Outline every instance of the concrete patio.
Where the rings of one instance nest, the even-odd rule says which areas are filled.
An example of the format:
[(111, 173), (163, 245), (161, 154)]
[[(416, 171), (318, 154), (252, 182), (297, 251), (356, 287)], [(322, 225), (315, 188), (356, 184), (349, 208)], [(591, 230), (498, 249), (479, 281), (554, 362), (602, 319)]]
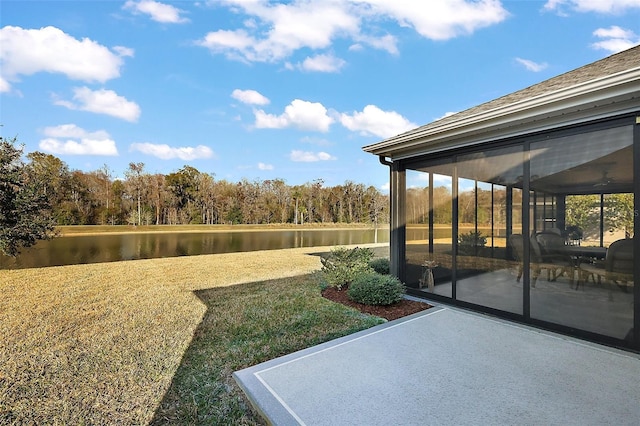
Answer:
[(570, 425), (640, 425), (640, 355), (603, 346), (483, 315), (445, 306), (438, 306), (420, 313), (236, 372), (234, 376), (253, 404), (270, 423), (276, 425), (384, 425), (471, 424)]

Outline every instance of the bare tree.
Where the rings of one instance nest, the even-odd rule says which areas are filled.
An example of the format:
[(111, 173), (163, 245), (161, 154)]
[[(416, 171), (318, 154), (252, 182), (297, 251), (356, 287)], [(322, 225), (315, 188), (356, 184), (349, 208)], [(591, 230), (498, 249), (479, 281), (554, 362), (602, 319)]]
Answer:
[(140, 225), (142, 221), (142, 211), (141, 204), (143, 185), (143, 179), (144, 163), (135, 163), (131, 162), (129, 165), (129, 169), (125, 173), (126, 178), (127, 176), (127, 181), (130, 185), (131, 190), (134, 197), (137, 203), (137, 224)]

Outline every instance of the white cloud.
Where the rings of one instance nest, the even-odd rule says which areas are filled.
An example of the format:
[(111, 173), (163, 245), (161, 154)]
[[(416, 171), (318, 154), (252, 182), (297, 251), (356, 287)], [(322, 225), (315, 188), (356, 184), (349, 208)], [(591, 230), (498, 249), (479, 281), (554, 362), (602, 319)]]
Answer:
[(413, 0), (370, 0), (324, 1), (295, 0), (285, 3), (275, 3), (264, 1), (228, 0), (224, 3), (212, 2), (217, 6), (226, 6), (236, 13), (250, 16), (241, 28), (211, 31), (195, 44), (208, 48), (214, 53), (221, 53), (230, 58), (250, 62), (273, 62), (282, 61), (301, 49), (322, 50), (329, 48), (337, 38), (353, 41), (350, 50), (360, 49), (365, 45), (394, 54), (398, 53), (397, 40), (394, 36), (380, 33), (380, 21), (391, 20), (403, 27), (410, 27), (426, 38), (437, 40), (446, 40), (457, 36), (470, 34), (479, 29), (502, 22), (509, 15), (499, 0), (456, 0), (423, 2), (418, 8)]
[(616, 53), (630, 48), (636, 45), (640, 44), (640, 37), (633, 32), (634, 31), (624, 29), (618, 26), (613, 26), (609, 28), (600, 28), (594, 31), (593, 35), (603, 39), (603, 40), (596, 42), (591, 45), (594, 49), (606, 50), (612, 53)]
[(625, 10), (635, 8), (640, 8), (640, 0), (548, 0), (544, 7), (545, 10), (556, 11), (561, 14), (565, 14), (564, 10), (567, 8), (580, 12), (585, 12), (608, 13), (612, 14), (624, 12)]
[(606, 50), (612, 53), (617, 53), (628, 49), (638, 44), (638, 41), (632, 42), (628, 40), (616, 39), (610, 39), (591, 44), (594, 49), (602, 50)]
[[(566, 16), (568, 9), (578, 12), (586, 13), (591, 12), (605, 14), (621, 14), (630, 9), (640, 9), (640, 0), (548, 0), (544, 7), (545, 10), (556, 11), (559, 15)], [(594, 31), (593, 35), (603, 39), (591, 44), (592, 49), (605, 50), (611, 53), (616, 53), (630, 48), (640, 44), (640, 37), (631, 30), (624, 29), (618, 26), (612, 26), (609, 28), (600, 28)]]
[(266, 113), (262, 110), (258, 110), (254, 112), (256, 120), (255, 127), (260, 128), (273, 128), (275, 129), (293, 127), (303, 130), (314, 131), (327, 132), (334, 120), (327, 114), (327, 109), (320, 103), (316, 103), (295, 99), (286, 107), (284, 113), (278, 116)]
[(140, 13), (149, 15), (152, 20), (162, 23), (184, 23), (189, 22), (189, 19), (182, 17), (181, 14), (186, 12), (173, 6), (151, 0), (142, 0), (137, 2), (130, 0), (124, 4), (123, 9), (132, 11), (132, 13), (136, 14)]
[(257, 105), (265, 105), (270, 103), (270, 100), (258, 92), (254, 90), (244, 90), (236, 89), (232, 92), (231, 96), (235, 99), (246, 104)]
[(75, 102), (60, 100), (53, 101), (57, 105), (64, 106), (70, 109), (86, 111), (102, 114), (104, 114), (123, 119), (127, 121), (133, 122), (137, 121), (141, 113), (140, 108), (135, 102), (129, 101), (125, 98), (116, 94), (114, 91), (102, 89), (93, 91), (87, 87), (75, 87), (73, 99)]
[(533, 61), (530, 60), (517, 57), (515, 60), (526, 68), (527, 70), (535, 72), (539, 72), (547, 68), (549, 64), (545, 63), (537, 63)]
[[(397, 45), (398, 41), (396, 37), (388, 34), (380, 37), (361, 35), (357, 37), (358, 41), (369, 45), (377, 49), (386, 51), (391, 54), (397, 55), (399, 52)], [(353, 45), (349, 47), (349, 50), (361, 50), (363, 46), (359, 43)]]
[(387, 182), (386, 183), (380, 186), (380, 190), (385, 192), (389, 192), (390, 188), (390, 184), (391, 183)]
[(594, 31), (592, 35), (602, 38), (609, 38), (628, 39), (632, 38), (637, 37), (634, 32), (630, 30), (626, 30), (618, 26), (612, 26), (609, 28), (600, 28)]
[(0, 77), (0, 93), (4, 93), (12, 91), (11, 90), (11, 86), (8, 81), (7, 82), (4, 78)]
[[(196, 41), (196, 45), (208, 48), (213, 53), (225, 53), (231, 59), (248, 60), (257, 60), (253, 55), (249, 55), (249, 49), (257, 42), (243, 30), (232, 31), (224, 30), (217, 31), (208, 33), (203, 39)], [(250, 57), (246, 59), (242, 56)], [(247, 53), (243, 55), (246, 50)]]
[(171, 147), (166, 144), (138, 143), (134, 143), (130, 145), (130, 151), (138, 151), (165, 160), (177, 158), (187, 161), (197, 159), (201, 159), (212, 158), (215, 154), (209, 147), (201, 145), (194, 147)]
[(321, 54), (313, 57), (307, 57), (299, 66), (299, 68), (306, 71), (325, 72), (331, 73), (339, 71), (346, 63), (345, 61), (332, 55), (325, 54)]
[(270, 164), (264, 164), (266, 163), (259, 162), (258, 165), (258, 169), (261, 170), (273, 170), (274, 168), (274, 166)]
[(119, 56), (124, 57), (134, 57), (134, 53), (135, 53), (134, 49), (123, 46), (115, 46), (112, 48)]
[(317, 138), (308, 136), (304, 136), (304, 137), (300, 139), (301, 142), (313, 145), (320, 146), (331, 146), (335, 144), (326, 139), (321, 138)]
[(390, 137), (404, 132), (418, 126), (394, 111), (384, 111), (373, 105), (366, 105), (362, 112), (355, 112), (351, 115), (344, 113), (340, 114), (340, 120), (343, 126), (352, 131), (357, 131), (364, 135), (372, 135), (384, 138)]
[(443, 186), (451, 188), (452, 184), (452, 178), (449, 176), (442, 175), (436, 174), (434, 173), (433, 177), (434, 181), (434, 187), (437, 186)]
[(422, 36), (434, 40), (446, 40), (462, 35), (468, 35), (479, 29), (500, 23), (508, 17), (508, 13), (499, 0), (480, 0), (474, 1), (462, 0), (434, 1), (426, 2), (417, 7), (415, 1), (409, 0), (357, 0), (357, 3), (366, 4), (375, 15), (387, 16), (397, 21), (399, 25), (412, 28)]
[(359, 18), (349, 11), (347, 2), (322, 2), (296, 1), (286, 4), (272, 4), (260, 1), (248, 1), (236, 0), (226, 2), (236, 11), (242, 11), (253, 18), (245, 21), (245, 28), (234, 30), (219, 30), (208, 33), (198, 44), (218, 53), (224, 53), (233, 58), (251, 61), (268, 62), (282, 60), (301, 48), (322, 49), (331, 45), (332, 39), (340, 35), (357, 33), (359, 26)]
[(324, 152), (313, 152), (298, 150), (293, 150), (290, 154), (291, 161), (298, 162), (314, 162), (323, 161), (334, 160), (337, 159), (328, 153)]
[(74, 138), (80, 138), (86, 136), (88, 132), (74, 124), (64, 124), (60, 125), (51, 127), (46, 127), (43, 132), (47, 136), (55, 138), (63, 138), (67, 137)]
[(435, 119), (434, 121), (437, 121), (448, 117), (454, 115), (458, 113), (459, 112), (446, 112), (445, 114)]
[(87, 155), (116, 156), (118, 153), (115, 142), (106, 131), (102, 130), (91, 132), (85, 130), (73, 124), (66, 124), (58, 126), (46, 127), (43, 132), (47, 138), (41, 140), (39, 144), (39, 148), (46, 152), (61, 155)]
[(114, 48), (115, 53), (94, 41), (87, 38), (78, 40), (57, 28), (51, 26), (39, 29), (25, 29), (14, 26), (6, 26), (0, 29), (0, 58), (2, 78), (6, 81), (18, 81), (21, 75), (31, 75), (39, 72), (60, 73), (73, 80), (79, 80), (89, 82), (104, 82), (120, 76), (120, 70), (123, 64), (122, 56), (129, 56), (133, 54), (132, 50), (121, 46)]
[(416, 180), (420, 183), (420, 186), (423, 186), (421, 182), (428, 182), (430, 178), (428, 173), (419, 173), (416, 177), (414, 174)]

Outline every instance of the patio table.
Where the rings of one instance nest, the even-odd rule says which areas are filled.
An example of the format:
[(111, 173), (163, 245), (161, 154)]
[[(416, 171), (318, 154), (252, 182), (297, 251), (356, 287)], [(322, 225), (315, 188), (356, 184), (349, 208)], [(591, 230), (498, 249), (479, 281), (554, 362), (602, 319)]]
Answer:
[(606, 247), (582, 246), (566, 246), (561, 250), (564, 252), (579, 259), (589, 258), (602, 260), (606, 257), (607, 249)]

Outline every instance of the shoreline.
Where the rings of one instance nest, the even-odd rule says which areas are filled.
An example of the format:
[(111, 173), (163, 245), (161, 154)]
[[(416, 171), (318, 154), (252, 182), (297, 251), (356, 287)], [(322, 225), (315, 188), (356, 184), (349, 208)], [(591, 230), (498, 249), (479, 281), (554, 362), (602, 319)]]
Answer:
[(389, 224), (381, 224), (376, 227), (372, 224), (327, 224), (297, 225), (293, 224), (243, 225), (153, 225), (141, 226), (119, 225), (74, 225), (60, 226), (56, 227), (57, 237), (66, 237), (100, 235), (106, 235), (111, 234), (115, 235), (130, 234), (191, 233), (211, 233), (234, 232), (273, 232), (290, 230), (293, 231), (330, 231), (354, 229), (370, 230), (389, 230)]

